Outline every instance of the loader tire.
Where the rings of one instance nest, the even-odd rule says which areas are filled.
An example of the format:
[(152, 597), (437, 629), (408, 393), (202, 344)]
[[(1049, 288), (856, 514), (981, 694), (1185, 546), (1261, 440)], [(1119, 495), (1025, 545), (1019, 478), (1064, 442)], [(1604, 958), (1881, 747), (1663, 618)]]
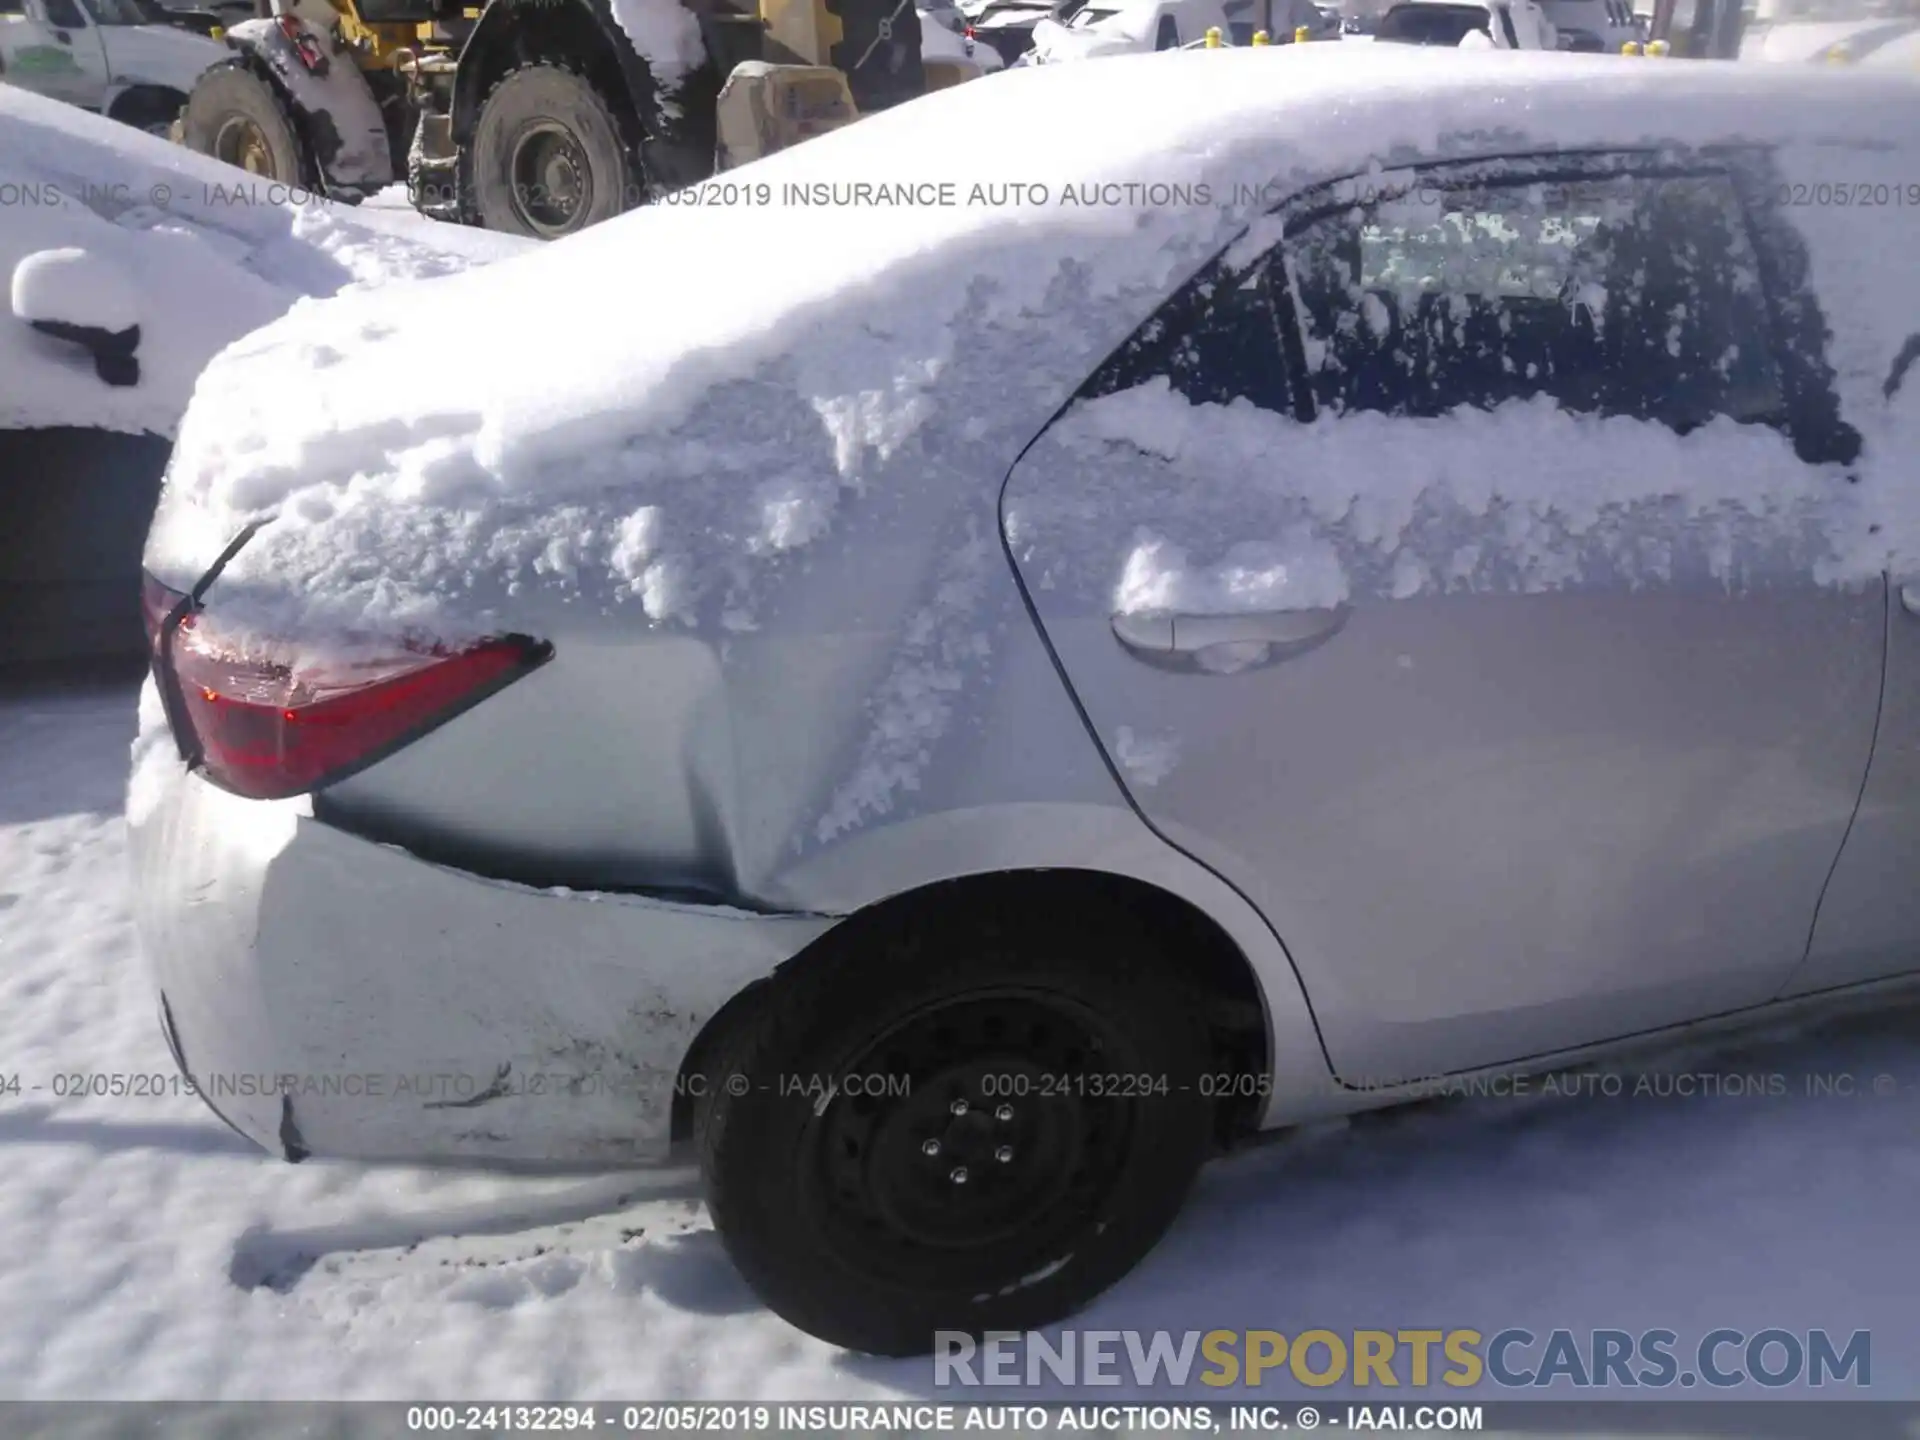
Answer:
[(313, 172), (288, 109), (269, 83), (241, 62), (233, 62), (207, 71), (196, 83), (180, 115), (181, 141), (188, 147), (269, 180), (289, 185), (305, 185)]
[(484, 228), (544, 239), (560, 238), (617, 214), (640, 202), (640, 177), (629, 155), (611, 106), (588, 79), (556, 64), (536, 63), (512, 70), (493, 85), (482, 106), (471, 144), (469, 192), (475, 219)]

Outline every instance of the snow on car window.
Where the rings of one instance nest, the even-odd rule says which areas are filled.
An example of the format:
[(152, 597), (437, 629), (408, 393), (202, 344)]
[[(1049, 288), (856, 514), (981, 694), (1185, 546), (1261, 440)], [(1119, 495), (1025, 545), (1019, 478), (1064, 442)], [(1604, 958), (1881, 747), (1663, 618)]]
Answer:
[(1508, 214), (1492, 211), (1455, 211), (1430, 224), (1400, 220), (1367, 224), (1361, 231), (1361, 286), (1368, 290), (1391, 290), (1401, 294), (1443, 291), (1491, 296), (1549, 298), (1557, 296), (1573, 272), (1581, 245), (1589, 241), (1601, 223), (1600, 215)]
[(1744, 422), (1777, 420), (1783, 408), (1757, 266), (1730, 184), (1722, 177), (1681, 175), (1422, 187), (1324, 216), (1299, 236), (1294, 255), (1319, 408), (1437, 416), (1464, 404), (1483, 409), (1544, 394), (1575, 412), (1634, 415), (1688, 430), (1720, 415)]
[[(1281, 361), (1241, 288), (1216, 289), (1206, 306), (1171, 303), (1031, 456), (1050, 482), (1009, 510), (1009, 532), (1023, 545), (1049, 548), (1049, 585), (1119, 611), (1321, 608), (1351, 597), (1401, 598), (1459, 590), (1536, 592), (1595, 584), (1702, 583), (1765, 585), (1822, 567), (1833, 537), (1833, 481), (1798, 453), (1786, 422), (1754, 234), (1724, 175), (1650, 171), (1597, 160), (1577, 179), (1536, 180), (1488, 165), (1437, 167), (1327, 190), (1329, 208), (1298, 217), (1262, 262), (1231, 253), (1235, 275), (1265, 276), (1269, 297), (1293, 297), (1312, 390), (1304, 398), (1252, 384)], [(1066, 538), (1091, 515), (1127, 514), (1107, 549)]]

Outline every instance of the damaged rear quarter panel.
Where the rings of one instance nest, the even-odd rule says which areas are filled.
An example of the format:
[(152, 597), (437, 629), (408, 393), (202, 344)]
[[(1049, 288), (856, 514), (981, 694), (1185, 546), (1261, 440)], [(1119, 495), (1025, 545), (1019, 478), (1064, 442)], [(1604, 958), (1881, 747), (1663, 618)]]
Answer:
[(348, 1153), (365, 1158), (470, 1155), (501, 1159), (593, 1164), (657, 1161), (665, 1152), (679, 1067), (698, 1030), (726, 999), (831, 926), (826, 917), (766, 917), (603, 895), (556, 894), (474, 879), (380, 849), (378, 865), (364, 864), (365, 844), (315, 826), (310, 861), (282, 884), (270, 875), (261, 897), (263, 934), (325, 937), (325, 965), (287, 964), (261, 968), (264, 1008), (302, 1048), (288, 1067), (300, 1076), (324, 1076), (349, 1055), (354, 1071), (384, 1080), (388, 1099), (295, 1095), (302, 1136), (315, 1154)]

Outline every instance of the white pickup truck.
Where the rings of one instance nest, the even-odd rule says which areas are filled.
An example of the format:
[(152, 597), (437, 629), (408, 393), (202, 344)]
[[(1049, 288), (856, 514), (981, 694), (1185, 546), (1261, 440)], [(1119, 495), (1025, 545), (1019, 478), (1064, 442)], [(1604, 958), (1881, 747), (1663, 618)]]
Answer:
[(202, 71), (231, 57), (227, 47), (216, 40), (174, 24), (156, 23), (156, 10), (135, 0), (0, 0), (0, 82), (79, 106), (163, 136)]

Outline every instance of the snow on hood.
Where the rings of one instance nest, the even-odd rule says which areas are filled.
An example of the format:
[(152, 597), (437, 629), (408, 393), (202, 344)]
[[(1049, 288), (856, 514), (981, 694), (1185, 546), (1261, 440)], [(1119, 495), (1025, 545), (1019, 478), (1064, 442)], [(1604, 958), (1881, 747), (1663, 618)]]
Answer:
[(21, 261), (42, 251), (79, 250), (96, 269), (116, 273), (135, 291), (142, 377), (137, 387), (109, 388), (100, 381), (86, 351), (35, 332), (11, 312), (0, 311), (0, 427), (75, 425), (172, 436), (206, 362), (230, 342), (286, 312), (297, 300), (405, 277), (448, 273), (528, 248), (529, 242), (397, 216), (358, 213), (275, 186), (156, 137), (14, 87), (0, 85), (0, 291), (7, 290)]
[(191, 569), (248, 520), (278, 514), (234, 562), (222, 587), (295, 590), (303, 614), (353, 624), (489, 622), (481, 596), (552, 590), (629, 602), (652, 619), (729, 623), (746, 575), (886, 507), (886, 488), (961, 473), (988, 487), (1080, 382), (1161, 300), (1287, 188), (1422, 156), (1483, 154), (1564, 144), (1711, 143), (1875, 134), (1913, 102), (1904, 81), (1766, 67), (1622, 65), (1615, 57), (1461, 53), (1442, 66), (1414, 47), (1312, 47), (1117, 58), (1108, 65), (1026, 68), (933, 94), (728, 175), (737, 204), (663, 203), (482, 271), (399, 291), (302, 306), (211, 364), (182, 429), (149, 560)]

